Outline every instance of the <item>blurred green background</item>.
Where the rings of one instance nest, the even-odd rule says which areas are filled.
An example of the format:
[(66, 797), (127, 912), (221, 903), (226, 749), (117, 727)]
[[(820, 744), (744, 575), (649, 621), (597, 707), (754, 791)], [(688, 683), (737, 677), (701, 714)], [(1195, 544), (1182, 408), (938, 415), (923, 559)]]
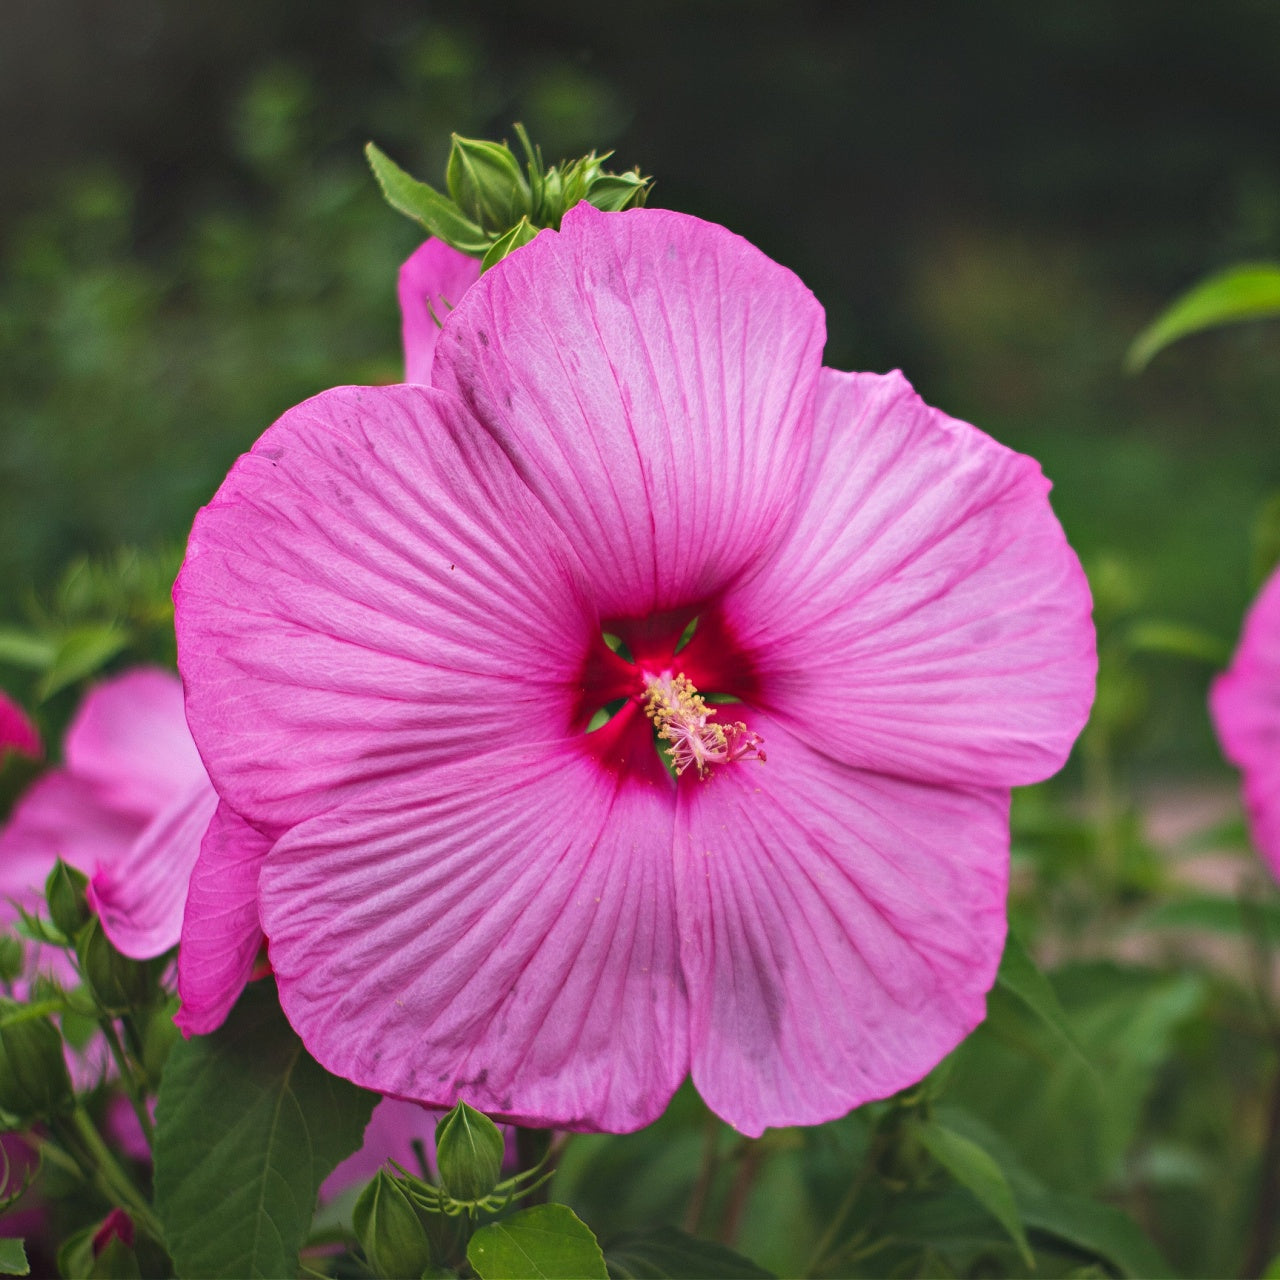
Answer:
[[(1040, 459), (1055, 484), (1055, 505), (1096, 584), (1105, 643), (1152, 617), (1202, 628), (1230, 647), (1255, 580), (1253, 517), (1280, 478), (1280, 330), (1257, 324), (1185, 341), (1133, 379), (1120, 366), (1131, 337), (1176, 293), (1215, 267), (1280, 253), (1280, 6), (1255, 0), (1203, 4), (1157, 0), (947, 0), (926, 4), (692, 0), (638, 4), (509, 0), (501, 5), (320, 0), (44, 0), (0, 6), (0, 415), (0, 623), (16, 619), (74, 555), (178, 541), (233, 459), (287, 406), (334, 383), (395, 380), (399, 366), (394, 270), (416, 243), (413, 227), (383, 206), (360, 158), (369, 137), (418, 175), (440, 181), (450, 132), (502, 137), (521, 119), (551, 158), (597, 146), (657, 177), (653, 201), (725, 223), (801, 274), (828, 309), (828, 364), (882, 370), (900, 365), (927, 399)], [(1138, 776), (1223, 771), (1202, 706), (1211, 662), (1124, 649), (1113, 719)]]

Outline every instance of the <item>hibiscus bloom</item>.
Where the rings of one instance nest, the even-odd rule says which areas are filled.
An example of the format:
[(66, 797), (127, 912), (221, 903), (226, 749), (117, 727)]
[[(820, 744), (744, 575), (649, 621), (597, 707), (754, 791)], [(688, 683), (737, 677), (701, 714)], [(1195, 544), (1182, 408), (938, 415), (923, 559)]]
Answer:
[[(179, 963), (187, 1029), (214, 1026), (235, 996), (227, 956), (251, 954), (265, 931), (285, 1013), (322, 1065), (369, 1088), (444, 1108), (460, 1097), (491, 1113), (539, 1126), (626, 1131), (655, 1119), (687, 1073), (712, 1109), (742, 1131), (827, 1120), (916, 1081), (981, 1020), (1004, 942), (1009, 790), (1059, 768), (1090, 707), (1096, 658), (1087, 584), (1047, 501), (1048, 484), (1035, 463), (925, 405), (902, 378), (822, 369), (823, 311), (797, 278), (725, 229), (664, 210), (603, 214), (584, 205), (479, 279), (443, 321), (428, 387), (336, 388), (290, 411), (241, 459), (195, 524), (174, 599), (189, 721), (222, 803), (193, 880)], [(196, 884), (217, 884), (220, 914), (203, 914)]]
[(41, 748), (39, 736), (31, 722), (22, 709), (0, 692), (0, 757), (10, 750), (34, 757), (39, 755)]
[(180, 681), (173, 674), (156, 668), (138, 668), (99, 684), (88, 693), (69, 728), (64, 745), (64, 765), (45, 774), (21, 798), (0, 835), (0, 895), (33, 911), (42, 904), (44, 881), (58, 856), (90, 877), (89, 897), (114, 945), (138, 960), (160, 955), (178, 942), (188, 877), (217, 801), (186, 725)]
[(1243, 772), (1243, 789), (1253, 841), (1274, 873), (1280, 878), (1280, 568), (1268, 579), (1246, 616), (1239, 645), (1229, 669), (1215, 680), (1210, 695), (1211, 713), (1225, 756)]

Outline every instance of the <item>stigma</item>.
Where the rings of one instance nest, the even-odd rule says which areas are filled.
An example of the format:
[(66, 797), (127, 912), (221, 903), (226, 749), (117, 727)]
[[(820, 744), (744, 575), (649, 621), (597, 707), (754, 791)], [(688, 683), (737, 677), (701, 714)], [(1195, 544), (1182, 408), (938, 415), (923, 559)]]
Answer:
[(766, 761), (762, 738), (741, 722), (723, 724), (710, 721), (716, 714), (685, 674), (650, 677), (645, 688), (645, 712), (654, 724), (658, 737), (668, 744), (666, 748), (677, 776), (693, 765), (701, 778), (705, 778), (711, 766), (751, 759)]

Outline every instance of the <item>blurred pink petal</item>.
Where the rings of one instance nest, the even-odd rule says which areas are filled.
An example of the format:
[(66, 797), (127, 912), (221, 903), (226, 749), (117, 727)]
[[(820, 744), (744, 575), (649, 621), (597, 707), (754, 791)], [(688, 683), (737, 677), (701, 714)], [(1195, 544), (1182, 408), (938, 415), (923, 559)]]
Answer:
[(1245, 618), (1240, 642), (1229, 669), (1215, 680), (1210, 692), (1210, 708), (1224, 754), (1243, 774), (1244, 794), (1253, 841), (1275, 875), (1280, 879), (1280, 568), (1267, 580)]
[(413, 1143), (422, 1142), (430, 1161), (434, 1159), (434, 1132), (441, 1114), (415, 1103), (384, 1097), (375, 1107), (365, 1131), (362, 1147), (337, 1166), (320, 1188), (320, 1200), (330, 1200), (347, 1188), (365, 1183), (389, 1160), (393, 1160), (415, 1174), (421, 1172)]
[[(823, 312), (797, 278), (724, 229), (661, 210), (605, 215), (584, 206), (472, 284), (442, 327), (432, 386), (334, 390), (291, 411), (242, 459), (196, 522), (176, 596), (179, 645), (193, 731), (222, 800), (274, 842), (262, 863), (257, 902), (285, 1012), (319, 1062), (371, 1089), (442, 1107), (460, 1098), (497, 1115), (541, 1126), (628, 1131), (656, 1117), (688, 1070), (716, 1112), (743, 1130), (824, 1120), (918, 1081), (981, 1017), (1004, 937), (1008, 788), (1058, 768), (1091, 703), (1095, 654), (1087, 585), (1050, 509), (1038, 466), (922, 404), (901, 379), (822, 372)], [(655, 746), (679, 744), (684, 773), (672, 778)], [(227, 937), (250, 935), (247, 908)], [(186, 928), (205, 910), (193, 893)]]
[(429, 384), (434, 350), (443, 322), (480, 274), (480, 260), (457, 251), (438, 239), (427, 239), (406, 261), (399, 272), (398, 293), (402, 317), (402, 328), (405, 359), (405, 382)]
[(4, 694), (0, 692), (0, 758), (7, 751), (12, 750), (24, 755), (36, 757), (41, 753), (41, 741), (35, 727), (20, 707)]

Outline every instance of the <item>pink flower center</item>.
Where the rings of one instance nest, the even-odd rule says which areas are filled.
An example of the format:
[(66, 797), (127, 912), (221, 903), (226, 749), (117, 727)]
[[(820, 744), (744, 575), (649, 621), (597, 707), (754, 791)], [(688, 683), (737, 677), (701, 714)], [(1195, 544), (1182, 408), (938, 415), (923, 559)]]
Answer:
[(761, 737), (740, 721), (728, 724), (712, 723), (710, 717), (717, 715), (683, 673), (673, 676), (669, 674), (649, 677), (645, 686), (645, 712), (654, 725), (658, 738), (667, 743), (666, 749), (678, 776), (691, 765), (696, 767), (700, 778), (705, 778), (711, 765), (726, 764), (745, 759), (766, 760)]

